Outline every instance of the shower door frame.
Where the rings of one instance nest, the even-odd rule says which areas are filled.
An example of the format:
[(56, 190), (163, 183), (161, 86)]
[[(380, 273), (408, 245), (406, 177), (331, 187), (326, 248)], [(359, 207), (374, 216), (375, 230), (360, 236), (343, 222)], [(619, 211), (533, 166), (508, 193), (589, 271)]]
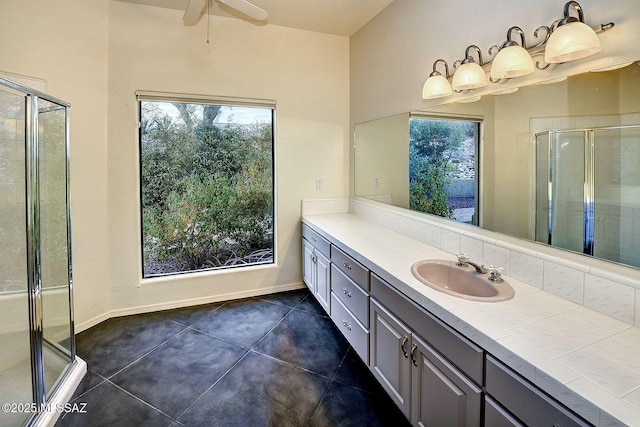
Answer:
[[(618, 125), (587, 128), (565, 129), (555, 129), (536, 133), (533, 137), (534, 147), (537, 147), (539, 137), (547, 136), (547, 179), (546, 183), (548, 208), (547, 221), (547, 236), (546, 243), (553, 246), (552, 240), (553, 232), (552, 228), (553, 210), (553, 203), (554, 155), (554, 136), (562, 133), (580, 132), (584, 133), (585, 154), (584, 159), (584, 186), (583, 197), (584, 201), (583, 216), (583, 254), (594, 256), (596, 223), (595, 218), (595, 173), (596, 165), (595, 153), (596, 147), (595, 135), (596, 131), (609, 130), (616, 130), (634, 128), (640, 128), (639, 124)], [(534, 197), (538, 198), (537, 180), (536, 181)], [(538, 226), (534, 223), (534, 230), (537, 234)], [(537, 216), (534, 211), (533, 219), (537, 222)], [(534, 240), (539, 241), (538, 236), (534, 234)], [(537, 156), (538, 150), (534, 148), (534, 152)], [(533, 164), (537, 165), (537, 157)], [(536, 174), (539, 172), (536, 166)]]
[[(65, 381), (76, 361), (76, 351), (74, 335), (73, 286), (72, 265), (70, 194), (70, 128), (69, 124), (71, 104), (41, 92), (0, 77), (0, 87), (8, 88), (25, 96), (26, 109), (25, 120), (25, 155), (26, 185), (25, 189), (26, 205), (27, 285), (30, 337), (30, 352), (33, 402), (39, 410), (26, 421), (27, 426), (33, 424), (45, 407), (49, 397), (56, 393), (58, 386)], [(69, 316), (69, 354), (57, 344), (45, 342), (44, 331), (44, 320), (42, 300), (42, 291), (40, 233), (40, 187), (39, 164), (39, 99), (61, 106), (65, 111), (65, 162), (66, 232)], [(47, 393), (45, 379), (44, 347), (47, 343), (56, 350), (65, 353), (65, 356), (70, 357), (68, 365)]]

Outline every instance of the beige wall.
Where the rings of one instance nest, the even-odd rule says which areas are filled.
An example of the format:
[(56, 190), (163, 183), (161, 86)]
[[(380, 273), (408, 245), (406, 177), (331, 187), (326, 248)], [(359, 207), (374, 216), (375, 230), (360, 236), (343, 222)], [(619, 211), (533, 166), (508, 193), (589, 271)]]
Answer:
[[(355, 189), (355, 194), (371, 198), (400, 207), (409, 208), (409, 146), (408, 142), (409, 134), (409, 114), (405, 113), (357, 125), (354, 130), (354, 148), (356, 161), (354, 165)], [(374, 184), (374, 179), (378, 181), (378, 188)]]
[[(76, 330), (84, 329), (110, 316), (262, 293), (301, 286), (299, 217), (302, 198), (346, 197), (348, 193), (349, 107), (349, 38), (272, 26), (256, 26), (243, 21), (216, 17), (211, 18), (211, 43), (206, 45), (206, 20), (193, 27), (183, 27), (181, 11), (134, 5), (111, 0), (57, 0), (53, 2), (6, 0), (0, 6), (0, 70), (47, 79), (49, 93), (71, 103), (73, 250)], [(148, 90), (270, 99), (276, 99), (277, 265), (191, 275), (141, 282), (138, 183), (137, 117), (134, 90)], [(315, 191), (315, 179), (324, 179), (324, 191)]]
[[(345, 197), (348, 193), (348, 147), (349, 133), (348, 110), (348, 38), (273, 26), (256, 26), (240, 20), (212, 17), (210, 43), (206, 44), (206, 19), (194, 27), (182, 26), (182, 12), (112, 1), (109, 10), (109, 125), (108, 152), (109, 168), (108, 187), (109, 233), (112, 309), (116, 314), (252, 295), (301, 286), (300, 203), (302, 198)], [(138, 187), (137, 109), (134, 94), (136, 90), (142, 90), (272, 99), (276, 100), (277, 264), (272, 266), (202, 273), (141, 281)], [(324, 191), (315, 191), (315, 179), (324, 179)]]
[(110, 277), (109, 264), (107, 190), (107, 58), (108, 0), (57, 0), (53, 2), (6, 0), (0, 4), (0, 70), (45, 79), (50, 94), (71, 103), (71, 192), (72, 196), (74, 284), (76, 320), (82, 322), (108, 312), (110, 308)]

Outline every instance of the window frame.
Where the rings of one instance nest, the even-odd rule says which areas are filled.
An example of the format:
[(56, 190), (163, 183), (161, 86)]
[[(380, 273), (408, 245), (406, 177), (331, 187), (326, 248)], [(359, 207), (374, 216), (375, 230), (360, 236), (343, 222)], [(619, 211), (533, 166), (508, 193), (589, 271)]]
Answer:
[[(412, 119), (423, 119), (437, 121), (447, 121), (472, 122), (477, 125), (477, 135), (475, 149), (475, 189), (476, 193), (475, 202), (475, 222), (471, 225), (481, 226), (482, 222), (481, 202), (482, 180), (481, 182), (482, 172), (481, 167), (484, 126), (484, 116), (446, 114), (438, 113), (431, 114), (427, 112), (416, 112), (409, 113), (408, 122), (408, 128), (410, 129), (410, 123)], [(450, 218), (455, 222), (465, 223), (452, 218)], [(410, 144), (410, 136), (409, 141)]]
[[(270, 267), (278, 264), (277, 211), (276, 138), (276, 104), (275, 100), (206, 95), (147, 91), (136, 91), (137, 124), (138, 174), (139, 233), (140, 239), (138, 247), (140, 251), (140, 272), (142, 281), (207, 272), (222, 272), (239, 269)], [(143, 180), (142, 159), (142, 106), (143, 102), (189, 103), (200, 105), (212, 105), (232, 107), (262, 108), (271, 110), (271, 178), (272, 224), (271, 228), (272, 236), (272, 256), (270, 261), (258, 262), (247, 264), (235, 264), (215, 267), (145, 275), (144, 234)]]

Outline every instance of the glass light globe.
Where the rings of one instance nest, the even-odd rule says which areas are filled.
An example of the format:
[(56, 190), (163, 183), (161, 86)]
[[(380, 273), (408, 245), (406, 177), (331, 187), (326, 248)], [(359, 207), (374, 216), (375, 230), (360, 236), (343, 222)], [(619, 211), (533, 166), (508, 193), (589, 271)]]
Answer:
[(488, 85), (488, 80), (486, 74), (481, 66), (474, 62), (469, 62), (461, 65), (455, 72), (452, 85), (453, 90), (464, 90), (482, 87)]
[(449, 82), (445, 77), (440, 74), (432, 75), (425, 81), (423, 86), (422, 97), (424, 99), (432, 99), (444, 97), (452, 95), (453, 91)]
[(547, 42), (545, 53), (545, 62), (550, 63), (560, 63), (580, 59), (598, 53), (601, 49), (601, 44), (597, 35), (591, 27), (581, 22), (570, 22), (555, 29)]
[(493, 61), (491, 69), (491, 77), (494, 79), (500, 79), (517, 77), (533, 73), (534, 71), (534, 66), (533, 61), (529, 53), (522, 47), (518, 45), (511, 45), (500, 50)]

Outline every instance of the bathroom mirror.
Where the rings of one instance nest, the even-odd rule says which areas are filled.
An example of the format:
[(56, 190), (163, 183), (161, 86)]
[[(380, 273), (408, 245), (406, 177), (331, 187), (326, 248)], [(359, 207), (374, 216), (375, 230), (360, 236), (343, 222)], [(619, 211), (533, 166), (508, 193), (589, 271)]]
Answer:
[(473, 220), (463, 220), (486, 229), (563, 248), (640, 268), (640, 64), (635, 60), (616, 69), (580, 74), (512, 89), (512, 93), (484, 95), (474, 102), (450, 102), (421, 110), (357, 124), (354, 130), (354, 194), (407, 209), (411, 206), (409, 122), (415, 118), (431, 118), (441, 120), (470, 120), (479, 122), (478, 149), (473, 156), (477, 166), (475, 214)]

